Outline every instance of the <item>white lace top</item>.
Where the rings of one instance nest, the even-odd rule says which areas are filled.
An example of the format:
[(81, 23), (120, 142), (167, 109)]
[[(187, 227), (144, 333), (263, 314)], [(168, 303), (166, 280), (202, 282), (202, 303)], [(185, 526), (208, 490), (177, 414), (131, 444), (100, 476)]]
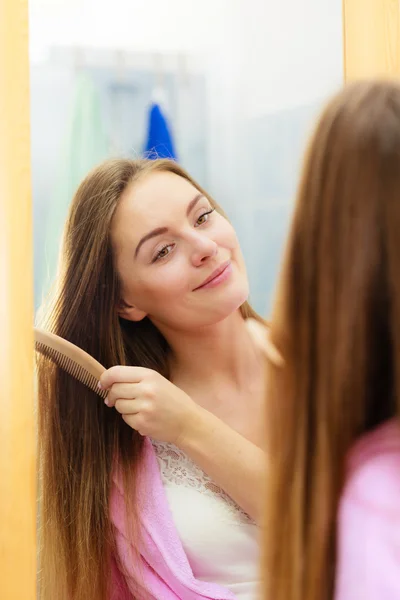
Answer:
[(160, 468), (161, 476), (176, 527), (195, 577), (200, 580), (219, 584), (233, 592), (239, 600), (256, 600), (258, 596), (259, 574), (259, 529), (256, 525), (221, 488), (217, 486), (203, 470), (196, 465), (177, 447), (163, 442), (153, 441), (153, 446), (155, 450)]

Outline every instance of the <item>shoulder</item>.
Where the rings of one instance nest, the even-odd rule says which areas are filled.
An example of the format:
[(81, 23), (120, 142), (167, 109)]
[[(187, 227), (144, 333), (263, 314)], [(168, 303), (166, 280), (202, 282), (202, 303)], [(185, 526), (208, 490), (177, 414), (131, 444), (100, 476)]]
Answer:
[(272, 341), (270, 325), (267, 321), (263, 321), (252, 318), (246, 318), (246, 324), (247, 328), (255, 344), (262, 352), (274, 365), (279, 367), (283, 365), (284, 361), (279, 351)]
[(378, 512), (382, 517), (393, 516), (394, 512), (400, 515), (400, 425), (396, 420), (391, 420), (378, 427), (378, 428), (362, 437), (351, 450), (348, 460), (348, 468), (346, 481), (341, 500), (341, 505), (352, 504), (364, 509)]

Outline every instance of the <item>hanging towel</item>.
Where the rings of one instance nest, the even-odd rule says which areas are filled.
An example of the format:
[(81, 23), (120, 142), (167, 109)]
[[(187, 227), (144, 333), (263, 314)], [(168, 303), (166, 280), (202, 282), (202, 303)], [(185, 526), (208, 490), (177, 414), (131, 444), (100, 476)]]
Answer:
[(41, 293), (46, 293), (55, 276), (63, 227), (72, 198), (79, 184), (90, 169), (107, 157), (108, 153), (108, 142), (101, 110), (101, 98), (91, 77), (86, 73), (80, 73), (77, 78), (74, 97), (63, 149), (61, 153), (61, 165), (54, 194), (49, 202), (45, 232), (45, 255), (41, 265)]
[(145, 154), (146, 158), (154, 159), (161, 158), (167, 158), (177, 160), (177, 158), (171, 133), (166, 117), (164, 115), (160, 105), (153, 101), (149, 109), (148, 122), (147, 141), (145, 145)]

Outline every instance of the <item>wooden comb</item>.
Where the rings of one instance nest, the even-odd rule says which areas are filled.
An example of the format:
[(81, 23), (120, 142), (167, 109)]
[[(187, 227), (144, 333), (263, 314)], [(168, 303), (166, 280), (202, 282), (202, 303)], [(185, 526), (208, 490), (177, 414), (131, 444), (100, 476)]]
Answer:
[(60, 368), (82, 383), (104, 399), (107, 397), (107, 391), (98, 389), (98, 383), (102, 373), (107, 369), (90, 355), (79, 347), (64, 339), (54, 334), (35, 328), (34, 333), (35, 350), (50, 360)]

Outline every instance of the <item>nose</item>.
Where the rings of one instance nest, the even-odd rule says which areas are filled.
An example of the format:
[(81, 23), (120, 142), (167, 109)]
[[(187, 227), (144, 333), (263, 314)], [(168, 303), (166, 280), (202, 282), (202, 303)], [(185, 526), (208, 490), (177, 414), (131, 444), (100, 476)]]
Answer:
[(218, 247), (217, 243), (208, 237), (203, 234), (194, 234), (194, 237), (192, 239), (192, 252), (191, 256), (192, 264), (197, 267), (200, 266), (210, 258), (214, 257), (218, 251)]

